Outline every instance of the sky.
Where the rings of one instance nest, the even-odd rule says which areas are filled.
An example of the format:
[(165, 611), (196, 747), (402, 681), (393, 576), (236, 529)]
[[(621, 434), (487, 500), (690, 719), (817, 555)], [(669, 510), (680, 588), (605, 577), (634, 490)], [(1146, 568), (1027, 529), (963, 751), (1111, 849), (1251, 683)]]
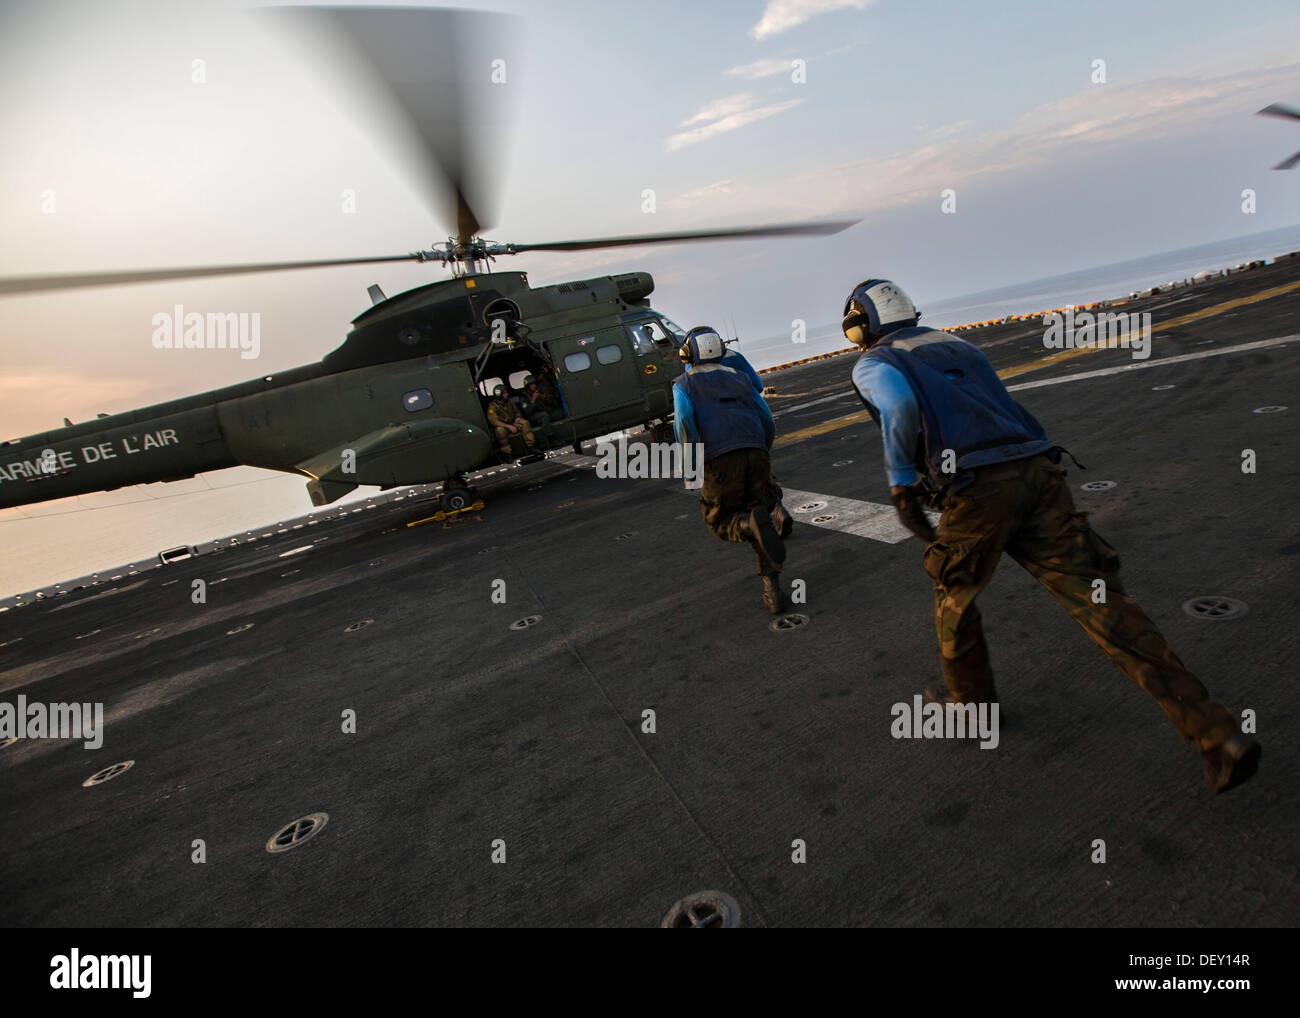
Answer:
[[(1255, 0), (1247, 8), (1195, 0), (964, 3), (899, 0), (723, 0), (716, 2), (522, 0), (469, 6), (513, 15), (500, 39), (506, 77), (491, 98), (505, 98), (513, 116), (485, 124), (504, 186), (489, 239), (528, 242), (841, 216), (862, 221), (834, 238), (734, 242), (515, 257), (497, 267), (527, 271), (534, 285), (637, 269), (655, 275), (654, 305), (684, 326), (733, 321), (741, 336), (764, 337), (837, 320), (846, 293), (861, 279), (879, 275), (898, 280), (922, 308), (931, 301), (1300, 222), (1300, 173), (1269, 170), (1300, 146), (1300, 124), (1253, 115), (1272, 101), (1300, 106), (1300, 9), (1293, 1)], [(445, 239), (451, 224), (438, 220), (389, 129), (314, 41), (284, 33), (237, 2), (0, 0), (0, 275), (399, 254)], [(447, 275), (438, 265), (391, 264), (0, 298), (0, 437), (16, 437), (314, 362), (341, 342), (375, 282), (391, 294)], [(260, 313), (262, 346), (256, 361), (227, 350), (156, 350), (153, 317), (180, 304), (187, 310)], [(1242, 190), (1254, 190), (1256, 212), (1242, 212)], [(944, 189), (955, 192), (955, 214), (942, 211)]]

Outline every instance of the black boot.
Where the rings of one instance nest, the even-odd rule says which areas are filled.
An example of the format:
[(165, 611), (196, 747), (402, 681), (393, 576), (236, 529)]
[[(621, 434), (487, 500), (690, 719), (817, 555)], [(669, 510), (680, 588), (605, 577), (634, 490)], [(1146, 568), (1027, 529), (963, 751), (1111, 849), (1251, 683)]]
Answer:
[(783, 539), (790, 537), (793, 529), (793, 519), (781, 501), (777, 500), (771, 512), (771, 517), (774, 527), (779, 535)]
[(754, 546), (760, 562), (760, 573), (766, 574), (779, 572), (786, 555), (784, 544), (774, 528), (769, 514), (760, 507), (751, 511), (747, 518), (743, 519), (740, 526), (740, 531), (743, 538)]
[(1248, 780), (1256, 771), (1262, 750), (1259, 741), (1244, 735), (1233, 735), (1220, 746), (1203, 754), (1207, 784), (1214, 793), (1218, 794), (1234, 788)]
[(998, 704), (998, 724), (999, 730), (1006, 728), (1007, 718), (1001, 706), (996, 689), (991, 684), (987, 698), (968, 701), (959, 701), (953, 696), (946, 683), (942, 681), (938, 681), (928, 684), (923, 691), (923, 701), (928, 704), (933, 703), (943, 704), (965, 702), (977, 703), (987, 702), (993, 704)]
[(923, 692), (923, 698), (925, 703), (989, 702), (1000, 702), (995, 688), (991, 686), (988, 697), (967, 701), (958, 701), (952, 694), (945, 682), (937, 681), (926, 686)]
[(767, 573), (762, 576), (764, 588), (762, 598), (763, 603), (772, 615), (780, 615), (787, 610), (787, 602), (785, 594), (781, 586), (779, 573)]

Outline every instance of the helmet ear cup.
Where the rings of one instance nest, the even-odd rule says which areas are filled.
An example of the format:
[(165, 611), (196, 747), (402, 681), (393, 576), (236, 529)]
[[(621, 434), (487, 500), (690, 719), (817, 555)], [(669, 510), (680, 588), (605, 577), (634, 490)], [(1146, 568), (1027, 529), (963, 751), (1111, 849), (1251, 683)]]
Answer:
[(859, 346), (867, 344), (870, 335), (869, 326), (869, 316), (862, 310), (849, 310), (842, 320), (842, 331), (846, 338), (852, 343)]
[(860, 329), (863, 339), (853, 340), (861, 345), (869, 337), (879, 338), (895, 330), (915, 324), (919, 319), (920, 315), (911, 299), (893, 282), (883, 279), (869, 279), (854, 288), (845, 303), (845, 311), (842, 328), (848, 338), (851, 329)]

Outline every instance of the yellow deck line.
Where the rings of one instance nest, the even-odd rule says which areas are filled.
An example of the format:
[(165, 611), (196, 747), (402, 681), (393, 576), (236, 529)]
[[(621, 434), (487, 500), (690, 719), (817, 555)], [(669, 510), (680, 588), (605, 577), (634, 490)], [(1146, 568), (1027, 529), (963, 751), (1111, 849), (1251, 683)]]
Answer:
[[(1152, 334), (1213, 316), (1295, 290), (1300, 288), (1299, 280), (1250, 295), (1231, 300), (1170, 319), (1153, 326), (1151, 330)], [(1107, 347), (1098, 346), (1069, 349), (1023, 364), (998, 371), (999, 378), (1008, 378)]]

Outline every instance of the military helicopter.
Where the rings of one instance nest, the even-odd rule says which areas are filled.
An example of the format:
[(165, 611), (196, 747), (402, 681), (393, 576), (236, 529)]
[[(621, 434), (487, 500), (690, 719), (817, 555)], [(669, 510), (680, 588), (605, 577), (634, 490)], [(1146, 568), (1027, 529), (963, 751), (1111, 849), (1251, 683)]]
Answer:
[(395, 486), (442, 482), (445, 507), (458, 510), (470, 502), (465, 474), (495, 461), (540, 459), (521, 448), (501, 456), (484, 408), (496, 385), (518, 390), (525, 375), (553, 372), (564, 415), (552, 425), (553, 440), (580, 450), (582, 441), (641, 425), (667, 438), (682, 329), (650, 306), (653, 278), (646, 272), (631, 272), (532, 288), (524, 272), (488, 271), (496, 258), (533, 251), (568, 251), (701, 240), (830, 234), (853, 225), (845, 220), (526, 244), (499, 243), (483, 239), (484, 144), (468, 114), (466, 54), (474, 40), (494, 33), (490, 15), (464, 11), (374, 8), (295, 8), (292, 16), (326, 28), (385, 95), (428, 158), (422, 169), (440, 174), (444, 216), (456, 229), (445, 243), (399, 256), (0, 278), (0, 296), (75, 288), (409, 260), (440, 263), (452, 276), (388, 298), (377, 284), (368, 288), (373, 305), (357, 316), (345, 341), (318, 362), (184, 398), (98, 418), (0, 444), (0, 507), (10, 507), (142, 483), (173, 481), (244, 464), (303, 475), (313, 505), (329, 505), (360, 485)]

